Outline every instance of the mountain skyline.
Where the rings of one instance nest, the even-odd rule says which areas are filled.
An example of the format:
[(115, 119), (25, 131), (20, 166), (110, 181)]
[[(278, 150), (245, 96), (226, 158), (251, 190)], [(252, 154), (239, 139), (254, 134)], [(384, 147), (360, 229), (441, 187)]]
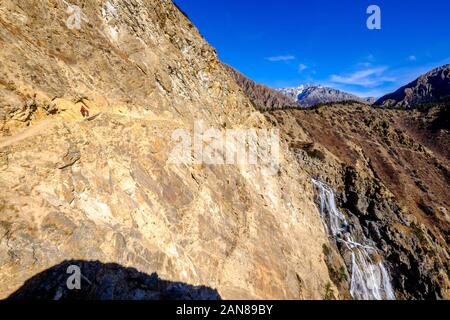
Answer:
[(284, 109), (309, 108), (325, 104), (329, 105), (335, 103), (360, 103), (368, 105), (398, 108), (414, 108), (419, 107), (424, 104), (436, 103), (441, 104), (446, 101), (450, 96), (449, 85), (450, 63), (431, 70), (421, 75), (413, 81), (379, 98), (371, 97), (364, 98), (344, 91), (333, 88), (320, 85), (305, 84), (295, 87), (276, 89), (257, 82), (243, 74), (227, 64), (222, 64), (235, 79), (242, 89), (252, 100), (256, 108), (261, 111)]
[(450, 64), (448, 64), (432, 70), (421, 76), (412, 82), (400, 88), (394, 92), (380, 98), (376, 103), (376, 105), (391, 107), (411, 108), (417, 105), (436, 102), (437, 101), (448, 99), (450, 96)]
[(320, 104), (327, 103), (338, 102), (353, 101), (357, 101), (366, 104), (372, 104), (376, 99), (372, 97), (362, 98), (358, 96), (339, 90), (333, 88), (320, 85), (316, 85), (306, 84), (298, 87), (290, 88), (276, 89), (280, 92), (287, 96), (296, 101), (299, 107), (309, 108)]
[(250, 0), (244, 3), (234, 1), (207, 3), (203, 0), (196, 1), (176, 0), (177, 4), (182, 8), (199, 28), (206, 39), (217, 49), (221, 60), (239, 70), (256, 81), (274, 88), (298, 87), (303, 84), (310, 84), (330, 87), (362, 97), (379, 97), (392, 92), (430, 70), (450, 62), (450, 46), (449, 35), (444, 31), (450, 29), (450, 23), (445, 15), (450, 9), (450, 3), (435, 1), (424, 3), (417, 1), (410, 1), (407, 6), (401, 1), (378, 1), (377, 5), (381, 8), (381, 30), (369, 30), (366, 25), (366, 21), (369, 16), (366, 12), (370, 2), (364, 1), (357, 3), (346, 0), (342, 2), (322, 0), (313, 3), (285, 1), (266, 3), (262, 6)]

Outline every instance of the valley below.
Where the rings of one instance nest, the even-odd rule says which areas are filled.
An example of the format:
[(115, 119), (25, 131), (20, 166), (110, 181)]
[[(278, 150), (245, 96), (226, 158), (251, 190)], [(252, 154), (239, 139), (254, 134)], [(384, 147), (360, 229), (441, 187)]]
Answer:
[[(447, 279), (448, 259), (449, 198), (446, 190), (449, 184), (449, 163), (448, 150), (438, 141), (448, 141), (448, 130), (435, 130), (433, 126), (436, 120), (436, 109), (428, 112), (378, 109), (355, 103), (344, 105), (338, 104), (307, 110), (272, 111), (266, 114), (267, 118), (281, 128), (290, 148), (296, 155), (301, 166), (311, 176), (330, 185), (335, 191), (339, 208), (358, 232), (375, 243), (390, 267), (393, 284), (399, 298), (432, 299), (446, 296), (448, 285)], [(330, 253), (331, 272), (336, 275), (341, 267), (336, 256)], [(348, 284), (343, 281), (342, 288), (348, 288)]]

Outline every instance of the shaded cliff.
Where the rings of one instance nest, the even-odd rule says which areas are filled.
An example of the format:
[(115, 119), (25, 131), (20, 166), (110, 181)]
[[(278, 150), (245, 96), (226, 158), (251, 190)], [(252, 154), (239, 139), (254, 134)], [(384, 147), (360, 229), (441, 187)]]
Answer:
[[(23, 286), (9, 296), (8, 300), (220, 300), (220, 296), (216, 290), (202, 286), (194, 286), (183, 283), (161, 280), (156, 273), (150, 275), (140, 272), (133, 268), (126, 268), (116, 264), (106, 264), (96, 261), (65, 261), (28, 279)], [(69, 279), (72, 275), (79, 276), (71, 270), (76, 266), (80, 272), (79, 280)], [(69, 289), (67, 282), (77, 287)]]

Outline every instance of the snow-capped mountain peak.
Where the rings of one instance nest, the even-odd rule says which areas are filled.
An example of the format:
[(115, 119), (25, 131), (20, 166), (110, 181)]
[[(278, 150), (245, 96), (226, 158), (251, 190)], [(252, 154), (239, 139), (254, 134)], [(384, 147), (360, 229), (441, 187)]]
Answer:
[(318, 104), (325, 103), (335, 102), (350, 101), (350, 100), (355, 101), (371, 104), (374, 100), (370, 98), (361, 98), (355, 95), (331, 88), (320, 85), (305, 84), (297, 87), (289, 88), (278, 89), (278, 91), (290, 98), (295, 100), (300, 107), (308, 108)]

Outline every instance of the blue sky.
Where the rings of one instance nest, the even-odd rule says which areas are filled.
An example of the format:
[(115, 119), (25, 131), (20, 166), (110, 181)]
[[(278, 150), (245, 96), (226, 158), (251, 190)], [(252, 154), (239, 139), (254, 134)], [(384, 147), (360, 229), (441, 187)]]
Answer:
[[(413, 80), (419, 75), (433, 68), (450, 62), (450, 0), (276, 0), (174, 0), (185, 11), (203, 35), (217, 50), (221, 60), (233, 66), (254, 80), (276, 88), (297, 86), (304, 83), (323, 84), (364, 96), (381, 96)], [(369, 30), (366, 25), (368, 5), (377, 4), (381, 9), (381, 30)]]

